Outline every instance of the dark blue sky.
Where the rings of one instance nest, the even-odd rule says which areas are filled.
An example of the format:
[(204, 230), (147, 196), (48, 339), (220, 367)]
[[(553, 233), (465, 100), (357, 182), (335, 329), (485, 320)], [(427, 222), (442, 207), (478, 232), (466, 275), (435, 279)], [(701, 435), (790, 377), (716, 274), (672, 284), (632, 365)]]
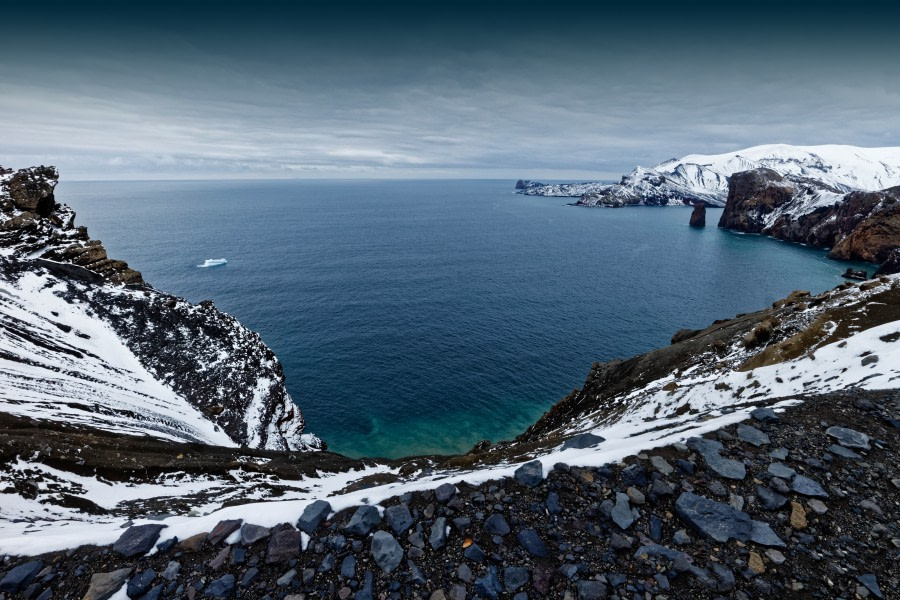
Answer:
[(347, 177), (449, 177), (614, 178), (635, 166), (689, 153), (723, 152), (761, 143), (900, 145), (900, 51), (892, 28), (900, 15), (890, 4), (860, 2), (838, 6), (795, 2), (789, 10), (774, 4), (643, 3), (615, 10), (562, 3), (177, 3), (157, 2), (125, 4), (77, 3), (6, 7), (0, 33), (0, 164), (56, 163), (68, 178)]

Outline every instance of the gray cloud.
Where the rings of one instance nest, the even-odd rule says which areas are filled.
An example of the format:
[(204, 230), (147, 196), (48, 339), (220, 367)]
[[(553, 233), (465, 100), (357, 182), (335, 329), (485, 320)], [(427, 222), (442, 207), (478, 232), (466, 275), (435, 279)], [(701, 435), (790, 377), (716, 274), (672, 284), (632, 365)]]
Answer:
[[(643, 21), (591, 14), (592, 21), (563, 10), (555, 21), (536, 13), (532, 26), (512, 28), (515, 18), (468, 21), (469, 13), (441, 20), (418, 15), (422, 22), (394, 21), (382, 14), (373, 21), (337, 19), (335, 15), (289, 15), (282, 20), (209, 22), (189, 14), (174, 28), (155, 22), (84, 22), (55, 33), (50, 43), (28, 46), (27, 27), (0, 41), (3, 55), (16, 57), (0, 64), (0, 164), (53, 163), (70, 178), (337, 177), (455, 177), (614, 178), (635, 166), (693, 152), (720, 152), (762, 143), (900, 145), (900, 81), (890, 39), (872, 25), (865, 40), (839, 34), (857, 15), (783, 16), (774, 23), (733, 14), (722, 19)], [(291, 28), (287, 23), (306, 23), (307, 30)], [(868, 15), (876, 25), (884, 15)]]

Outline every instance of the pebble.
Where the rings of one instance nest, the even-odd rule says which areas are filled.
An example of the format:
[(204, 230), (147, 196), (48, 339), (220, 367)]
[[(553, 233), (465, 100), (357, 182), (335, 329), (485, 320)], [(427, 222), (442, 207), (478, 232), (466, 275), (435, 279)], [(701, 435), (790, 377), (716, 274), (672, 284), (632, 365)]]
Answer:
[(518, 531), (517, 538), (520, 545), (528, 552), (534, 556), (541, 558), (546, 557), (549, 553), (545, 544), (538, 535), (535, 529), (529, 528)]
[(756, 574), (759, 575), (765, 572), (765, 566), (762, 558), (756, 551), (752, 551), (749, 553), (748, 564), (748, 568)]
[(796, 471), (783, 463), (779, 462), (773, 462), (767, 467), (767, 472), (772, 475), (787, 480), (789, 480), (796, 475)]
[(435, 520), (431, 528), (429, 539), (429, 543), (434, 550), (438, 550), (446, 544), (447, 538), (447, 521), (445, 517), (438, 517)]
[(807, 525), (806, 511), (800, 503), (793, 501), (792, 500), (791, 505), (790, 523), (792, 528), (799, 530), (805, 529)]
[(510, 528), (505, 518), (500, 513), (494, 513), (485, 520), (483, 528), (484, 532), (490, 535), (497, 535), (504, 536), (510, 533)]
[(662, 457), (657, 455), (653, 455), (649, 459), (651, 466), (664, 476), (670, 475), (674, 472), (674, 468)]
[(615, 505), (611, 512), (611, 516), (614, 522), (623, 530), (627, 529), (634, 523), (635, 519), (630, 507), (628, 495), (617, 491)]
[(796, 475), (791, 484), (791, 489), (797, 493), (802, 495), (814, 497), (827, 498), (828, 494), (819, 483), (803, 475)]

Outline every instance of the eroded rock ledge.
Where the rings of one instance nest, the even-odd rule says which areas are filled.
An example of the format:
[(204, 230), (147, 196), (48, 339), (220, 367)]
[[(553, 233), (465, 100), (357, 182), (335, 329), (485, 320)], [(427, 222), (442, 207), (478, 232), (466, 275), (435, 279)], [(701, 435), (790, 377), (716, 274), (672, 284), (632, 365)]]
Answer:
[(900, 247), (900, 187), (893, 187), (879, 191), (857, 191), (845, 194), (818, 181), (784, 176), (771, 169), (762, 168), (733, 174), (729, 179), (728, 198), (718, 227), (749, 233), (758, 233), (819, 248), (830, 248), (829, 258), (880, 263), (887, 261), (891, 252)]

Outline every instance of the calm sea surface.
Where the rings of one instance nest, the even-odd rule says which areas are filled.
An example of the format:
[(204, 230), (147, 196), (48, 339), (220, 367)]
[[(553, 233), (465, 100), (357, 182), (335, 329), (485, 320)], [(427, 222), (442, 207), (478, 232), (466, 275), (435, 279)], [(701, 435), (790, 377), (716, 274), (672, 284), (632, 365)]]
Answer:
[[(455, 181), (331, 181), (63, 182), (56, 191), (58, 199), (73, 206), (93, 237), (103, 240), (111, 257), (126, 260), (156, 287), (194, 301), (208, 299), (261, 334), (283, 363), (289, 389), (307, 419), (308, 430), (324, 438), (333, 450), (353, 456), (462, 452), (483, 439), (513, 438), (573, 388), (581, 386), (592, 362), (630, 356), (666, 344), (677, 328), (705, 326), (717, 319), (761, 308), (797, 288), (820, 292), (837, 284), (847, 264), (826, 260), (824, 252), (759, 237), (725, 232), (715, 227), (721, 211), (708, 210), (709, 227), (700, 231), (688, 228), (688, 208), (591, 209), (565, 206), (566, 199), (513, 195), (511, 181)], [(200, 269), (198, 263), (226, 257), (227, 267)]]

